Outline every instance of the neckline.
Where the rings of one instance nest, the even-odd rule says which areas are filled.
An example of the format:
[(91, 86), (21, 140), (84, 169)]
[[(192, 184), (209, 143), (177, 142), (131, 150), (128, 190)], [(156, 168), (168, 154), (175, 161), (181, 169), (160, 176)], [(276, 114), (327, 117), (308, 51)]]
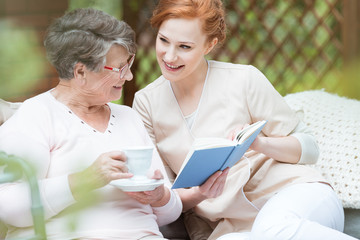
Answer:
[(113, 113), (113, 111), (111, 105), (106, 103), (110, 111), (110, 115), (109, 120), (107, 124), (107, 127), (103, 132), (98, 130), (91, 126), (85, 121), (76, 114), (65, 104), (57, 100), (51, 93), (51, 91), (54, 89), (51, 89), (47, 92), (51, 99), (59, 106), (65, 110), (65, 112), (66, 112), (76, 118), (79, 123), (84, 126), (90, 130), (95, 133), (105, 134), (108, 133), (112, 133), (112, 128), (115, 124), (114, 122), (115, 116)]
[[(186, 124), (187, 128), (189, 131), (192, 137), (194, 137), (192, 134), (192, 130), (193, 128), (196, 124), (197, 116), (200, 108), (202, 104), (203, 94), (204, 96), (205, 89), (207, 85), (208, 75), (209, 77), (210, 64), (208, 60), (206, 60), (207, 64), (207, 71), (200, 98), (198, 105), (195, 111), (192, 113), (186, 116), (185, 117), (180, 107), (176, 97), (173, 91), (170, 81), (168, 79), (168, 85), (172, 94), (172, 95), (175, 100), (178, 110), (179, 111), (182, 118), (183, 123)], [(194, 117), (194, 121), (191, 127), (189, 127), (186, 121), (186, 117), (190, 116), (191, 115), (195, 115)]]

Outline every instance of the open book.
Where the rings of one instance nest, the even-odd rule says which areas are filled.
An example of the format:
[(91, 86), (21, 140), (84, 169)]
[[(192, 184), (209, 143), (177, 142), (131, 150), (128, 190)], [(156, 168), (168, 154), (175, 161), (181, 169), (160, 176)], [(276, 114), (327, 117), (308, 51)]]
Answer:
[(217, 171), (226, 169), (227, 167), (231, 167), (237, 162), (238, 162), (247, 150), (265, 125), (267, 121), (263, 120), (252, 124), (241, 130), (236, 136), (233, 141), (223, 138), (200, 138), (195, 140), (183, 163), (183, 164), (176, 178), (172, 187), (173, 189), (178, 188), (184, 188), (202, 185), (209, 177)]

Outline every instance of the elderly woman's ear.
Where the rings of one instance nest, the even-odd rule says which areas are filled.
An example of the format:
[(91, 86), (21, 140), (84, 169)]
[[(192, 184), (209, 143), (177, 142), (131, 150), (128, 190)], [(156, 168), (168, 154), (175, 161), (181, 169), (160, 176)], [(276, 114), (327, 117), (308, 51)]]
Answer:
[(74, 78), (77, 79), (85, 79), (86, 77), (86, 72), (85, 74), (86, 66), (82, 63), (76, 63), (74, 67)]

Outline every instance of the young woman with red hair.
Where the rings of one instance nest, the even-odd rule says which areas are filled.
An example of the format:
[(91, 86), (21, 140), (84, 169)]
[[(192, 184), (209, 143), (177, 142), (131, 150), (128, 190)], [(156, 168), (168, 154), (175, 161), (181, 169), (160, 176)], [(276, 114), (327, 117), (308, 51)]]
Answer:
[(236, 130), (259, 120), (268, 120), (263, 130), (251, 146), (251, 150), (230, 169), (215, 173), (202, 186), (178, 190), (182, 200), (186, 226), (192, 239), (240, 239), (248, 237), (252, 239), (354, 239), (342, 233), (344, 222), (343, 208), (335, 193), (327, 181), (315, 170), (304, 165), (316, 162), (319, 153), (315, 139), (263, 74), (253, 66), (205, 60), (205, 56), (218, 44), (225, 40), (226, 30), (224, 9), (220, 0), (160, 0), (151, 19), (152, 26), (158, 30), (156, 41), (156, 50), (157, 60), (162, 72), (161, 76), (145, 88), (136, 93), (133, 107), (139, 112), (148, 131), (170, 173), (176, 176), (195, 138), (204, 137), (224, 137), (232, 138)]

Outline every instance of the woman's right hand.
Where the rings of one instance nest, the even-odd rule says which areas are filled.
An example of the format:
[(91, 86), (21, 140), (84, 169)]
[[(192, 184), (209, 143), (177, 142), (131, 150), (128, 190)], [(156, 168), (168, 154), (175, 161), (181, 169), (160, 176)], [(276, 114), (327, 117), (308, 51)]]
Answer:
[(225, 184), (226, 180), (229, 170), (229, 168), (227, 168), (223, 171), (218, 171), (208, 178), (205, 183), (198, 187), (197, 187), (200, 194), (205, 197), (205, 199), (211, 198), (215, 198), (222, 194)]
[(129, 178), (133, 176), (133, 174), (129, 173), (126, 164), (126, 157), (124, 153), (120, 151), (112, 151), (100, 155), (91, 166), (80, 172), (74, 173), (69, 175), (69, 184), (72, 192), (75, 199), (82, 193), (94, 190), (95, 189), (100, 188), (108, 184), (110, 181), (123, 178)]
[(219, 171), (215, 173), (207, 179), (205, 183), (200, 186), (187, 189), (177, 189), (183, 203), (183, 211), (186, 211), (194, 207), (203, 201), (210, 198), (216, 198), (222, 194), (229, 171), (229, 168), (227, 168), (223, 171)]

